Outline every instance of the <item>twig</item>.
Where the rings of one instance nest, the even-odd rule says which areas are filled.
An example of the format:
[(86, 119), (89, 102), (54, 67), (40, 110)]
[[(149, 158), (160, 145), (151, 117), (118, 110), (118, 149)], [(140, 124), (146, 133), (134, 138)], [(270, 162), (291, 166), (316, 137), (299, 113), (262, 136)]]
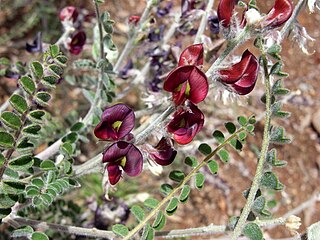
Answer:
[(129, 54), (131, 50), (134, 45), (134, 42), (139, 31), (147, 19), (154, 4), (152, 0), (147, 0), (147, 4), (145, 9), (139, 21), (139, 26), (136, 30), (135, 28), (134, 31), (132, 35), (128, 41), (127, 42), (123, 50), (114, 67), (114, 71), (116, 72), (120, 69), (122, 62), (126, 59)]
[(41, 229), (43, 231), (51, 229), (59, 232), (63, 232), (82, 236), (98, 238), (107, 239), (113, 239), (116, 237), (114, 233), (110, 231), (101, 230), (94, 228), (84, 228), (80, 227), (68, 226), (57, 224), (49, 223), (41, 221), (32, 220), (27, 218), (16, 217), (12, 219), (8, 219), (7, 222), (11, 225), (15, 225), (13, 224), (17, 223), (21, 226), (25, 225), (29, 225), (32, 226), (37, 229)]
[(214, 0), (209, 0), (207, 4), (207, 6), (205, 12), (204, 11), (198, 30), (195, 39), (194, 43), (199, 43), (201, 42), (201, 38), (205, 29), (209, 14), (212, 9), (214, 4)]

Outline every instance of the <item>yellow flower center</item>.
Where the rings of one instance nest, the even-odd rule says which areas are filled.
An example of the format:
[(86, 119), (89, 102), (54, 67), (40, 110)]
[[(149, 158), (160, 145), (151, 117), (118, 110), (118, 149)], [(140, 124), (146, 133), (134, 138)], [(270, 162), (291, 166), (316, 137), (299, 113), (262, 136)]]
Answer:
[(119, 131), (120, 126), (121, 128), (122, 122), (123, 121), (117, 121), (112, 124), (112, 128), (116, 130), (117, 131)]

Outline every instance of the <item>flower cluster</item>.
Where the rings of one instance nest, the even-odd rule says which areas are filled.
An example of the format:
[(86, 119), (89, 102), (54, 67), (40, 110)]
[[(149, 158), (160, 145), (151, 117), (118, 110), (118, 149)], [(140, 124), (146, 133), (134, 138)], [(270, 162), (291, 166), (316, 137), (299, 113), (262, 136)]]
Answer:
[(64, 42), (64, 46), (68, 49), (71, 54), (78, 55), (83, 49), (83, 47), (86, 41), (86, 36), (85, 31), (81, 30), (82, 24), (83, 19), (84, 21), (84, 17), (81, 13), (80, 15), (78, 11), (74, 6), (67, 6), (60, 11), (59, 16), (60, 19), (66, 33), (67, 33), (68, 37)]
[[(291, 0), (276, 0), (274, 5), (265, 16), (261, 16), (259, 12), (254, 8), (247, 7), (247, 9), (243, 12), (242, 19), (240, 23), (240, 27), (242, 28), (248, 24), (253, 25), (260, 24), (261, 27), (267, 29), (275, 28), (280, 26), (288, 20), (292, 14), (293, 10), (293, 6)], [(226, 28), (230, 28), (230, 26), (236, 21), (233, 21), (235, 16), (234, 12), (235, 6), (240, 0), (220, 0), (218, 7), (218, 17), (222, 27)]]
[[(203, 44), (196, 44), (188, 47), (181, 53), (178, 66), (168, 74), (163, 86), (165, 90), (172, 93), (172, 99), (176, 106), (179, 106), (178, 110), (174, 113), (173, 118), (167, 128), (169, 133), (173, 133), (175, 141), (180, 144), (188, 144), (202, 128), (204, 123), (204, 115), (195, 104), (197, 104), (204, 100), (207, 95), (209, 87), (206, 75), (197, 67), (203, 64)], [(184, 104), (188, 101), (186, 105)]]
[[(106, 167), (110, 184), (115, 185), (120, 179), (123, 171), (129, 176), (136, 176), (141, 173), (143, 166), (143, 156), (138, 147), (133, 144), (134, 140), (134, 136), (131, 132), (134, 127), (135, 117), (133, 110), (124, 104), (116, 104), (106, 109), (103, 113), (100, 123), (95, 127), (94, 132), (95, 136), (100, 139), (106, 141), (110, 141), (114, 142), (107, 146), (103, 153), (103, 163), (107, 163)], [(174, 150), (170, 139), (162, 138), (158, 144), (150, 150), (149, 156), (157, 163), (161, 165), (167, 165), (173, 162), (177, 152)]]

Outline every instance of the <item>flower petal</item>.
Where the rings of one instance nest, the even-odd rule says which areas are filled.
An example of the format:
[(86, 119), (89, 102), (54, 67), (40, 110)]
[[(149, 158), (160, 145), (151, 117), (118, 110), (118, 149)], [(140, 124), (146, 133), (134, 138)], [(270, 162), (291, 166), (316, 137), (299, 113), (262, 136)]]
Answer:
[(122, 174), (122, 171), (118, 165), (110, 164), (108, 164), (106, 168), (108, 172), (108, 176), (110, 184), (114, 185), (119, 181)]
[(66, 6), (68, 7), (64, 7), (61, 11), (60, 10), (59, 17), (61, 21), (68, 20), (73, 20), (71, 21), (75, 22), (78, 16), (78, 12), (76, 8), (73, 6)]
[(102, 162), (115, 162), (120, 160), (124, 157), (126, 156), (130, 149), (132, 144), (123, 141), (119, 141), (119, 142), (114, 143), (106, 148), (104, 152), (103, 153), (103, 158)]
[(185, 65), (187, 66), (180, 66), (172, 70), (168, 75), (164, 82), (163, 89), (169, 92), (173, 92), (180, 84), (188, 80), (191, 73), (195, 66)]
[(200, 70), (196, 67), (195, 67), (191, 73), (189, 78), (190, 90), (190, 94), (187, 98), (193, 103), (196, 104), (204, 100), (208, 93), (209, 86), (206, 75)]
[(142, 170), (143, 166), (143, 158), (142, 154), (139, 149), (132, 144), (129, 144), (130, 146), (129, 150), (126, 156), (126, 162), (124, 167), (123, 168), (124, 170), (128, 176), (136, 176), (140, 174)]
[(238, 1), (239, 0), (220, 0), (217, 11), (219, 21), (223, 27), (227, 28), (228, 27), (229, 27), (231, 19), (235, 5)]
[(78, 31), (78, 32), (74, 34), (72, 38), (70, 43), (69, 44), (69, 50), (71, 54), (77, 55), (81, 52), (86, 41), (86, 35), (84, 31)]
[(224, 83), (228, 84), (235, 83), (245, 72), (248, 67), (250, 61), (253, 55), (249, 50), (246, 50), (243, 54), (241, 58), (240, 62), (237, 63), (233, 65), (227, 69), (220, 70), (219, 73), (221, 76), (221, 81)]
[(291, 0), (276, 0), (275, 3), (275, 4), (271, 10), (268, 13), (265, 19), (262, 24), (265, 27), (275, 28), (280, 26), (288, 20), (291, 16), (293, 12), (293, 5)]
[(203, 44), (195, 44), (188, 47), (181, 53), (178, 66), (189, 65), (194, 65), (198, 66), (199, 65), (203, 65), (203, 55), (204, 53)]
[(204, 116), (202, 112), (195, 105), (191, 103), (189, 103), (188, 107), (185, 109), (180, 109), (175, 113), (173, 118), (169, 123), (167, 127), (168, 131), (169, 132), (174, 134), (174, 139), (177, 143), (182, 144), (186, 144), (192, 141), (192, 140), (197, 133), (202, 129), (204, 122)]
[(133, 110), (124, 104), (117, 104), (110, 107), (106, 108), (103, 113), (101, 121), (96, 127), (94, 131), (95, 136), (103, 140), (106, 140), (110, 139), (117, 140), (121, 139), (130, 133), (130, 131), (134, 128), (135, 116)]

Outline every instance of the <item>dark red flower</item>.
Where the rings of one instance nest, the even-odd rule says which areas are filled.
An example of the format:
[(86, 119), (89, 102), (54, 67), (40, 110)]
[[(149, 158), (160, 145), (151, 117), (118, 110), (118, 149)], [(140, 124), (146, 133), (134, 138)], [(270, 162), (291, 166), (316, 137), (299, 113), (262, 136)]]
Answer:
[(85, 32), (81, 31), (78, 31), (73, 35), (70, 43), (69, 44), (69, 50), (71, 54), (77, 55), (81, 52), (86, 41), (86, 36)]
[(230, 24), (231, 18), (233, 14), (233, 9), (234, 11), (235, 6), (239, 0), (220, 0), (217, 11), (219, 22), (221, 23), (223, 27), (228, 28)]
[(59, 17), (61, 21), (68, 20), (72, 20), (72, 22), (75, 22), (78, 16), (78, 12), (76, 8), (73, 6), (66, 6), (68, 7), (64, 7), (61, 11), (60, 10)]
[(164, 85), (164, 90), (169, 91), (167, 92), (172, 92), (173, 96), (173, 100), (176, 105), (180, 105), (184, 103), (188, 98), (192, 103), (196, 104), (204, 100), (207, 95), (209, 86), (206, 75), (200, 70), (196, 66), (190, 65), (186, 65), (178, 67), (171, 71), (165, 80)]
[(172, 139), (168, 138), (162, 137), (158, 144), (154, 147), (155, 151), (150, 151), (149, 154), (154, 161), (160, 165), (165, 166), (171, 164), (174, 160), (177, 153), (177, 152), (173, 147)]
[(103, 163), (108, 163), (106, 167), (108, 174), (109, 180), (112, 185), (116, 184), (119, 181), (122, 174), (122, 170), (129, 176), (136, 176), (140, 174), (142, 170), (143, 164), (143, 157), (139, 149), (132, 144), (124, 141), (118, 141), (105, 149), (103, 153)]
[(134, 16), (130, 16), (128, 20), (129, 24), (132, 24), (137, 25), (140, 20), (141, 17), (140, 16), (132, 15)]
[(202, 129), (204, 122), (204, 116), (202, 112), (195, 105), (191, 103), (189, 103), (188, 107), (185, 109), (181, 108), (177, 110), (174, 114), (173, 118), (170, 122), (167, 127), (168, 131), (169, 132), (174, 134), (174, 140), (178, 143), (184, 145), (182, 144), (187, 144), (191, 142), (196, 134)]
[(203, 44), (195, 44), (188, 47), (181, 53), (178, 66), (190, 65), (194, 65), (198, 66), (199, 65), (203, 65), (203, 58), (204, 53)]
[(291, 0), (276, 0), (275, 3), (275, 4), (271, 10), (270, 10), (266, 16), (266, 17), (262, 23), (262, 26), (271, 28), (275, 28), (280, 26), (288, 20), (291, 16), (293, 12), (293, 6)]
[(245, 95), (251, 92), (255, 85), (258, 75), (259, 65), (258, 61), (254, 55), (247, 49), (243, 54), (240, 61), (227, 69), (221, 70), (219, 71), (220, 77), (220, 81), (225, 84), (231, 87), (233, 91), (241, 95)]
[(94, 132), (95, 136), (100, 139), (105, 140), (118, 140), (123, 138), (129, 134), (134, 127), (135, 117), (133, 110), (124, 104), (117, 104), (105, 109), (102, 116), (100, 123), (95, 127)]
[(75, 55), (77, 55), (82, 52), (83, 46), (86, 42), (87, 37), (85, 32), (83, 31), (78, 31), (72, 36), (71, 41), (69, 44), (69, 52)]

